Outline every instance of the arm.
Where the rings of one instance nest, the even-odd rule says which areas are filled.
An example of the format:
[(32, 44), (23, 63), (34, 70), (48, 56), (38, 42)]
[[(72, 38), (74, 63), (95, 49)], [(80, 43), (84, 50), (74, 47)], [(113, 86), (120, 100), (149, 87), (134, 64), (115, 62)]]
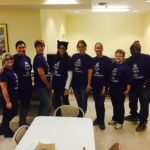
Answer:
[(12, 103), (11, 103), (9, 95), (7, 89), (7, 83), (5, 82), (0, 82), (0, 86), (1, 86), (2, 93), (6, 102), (6, 107), (7, 109), (11, 109), (12, 107)]
[(87, 94), (91, 89), (91, 83), (93, 70), (92, 69), (88, 69), (88, 81), (86, 89)]
[(72, 78), (72, 71), (67, 71), (68, 77), (66, 82), (64, 94), (65, 96), (69, 94), (69, 89)]
[(50, 89), (50, 82), (48, 81), (44, 72), (44, 69), (42, 68), (37, 68), (38, 73), (41, 79), (48, 89)]

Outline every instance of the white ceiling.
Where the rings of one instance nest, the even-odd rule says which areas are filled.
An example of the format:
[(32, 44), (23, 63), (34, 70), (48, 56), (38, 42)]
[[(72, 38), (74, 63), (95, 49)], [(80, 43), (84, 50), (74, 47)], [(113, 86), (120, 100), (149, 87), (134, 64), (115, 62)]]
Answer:
[(107, 6), (124, 6), (128, 7), (131, 11), (132, 12), (136, 11), (140, 13), (150, 13), (150, 3), (146, 3), (145, 0), (77, 0), (78, 4), (59, 5), (57, 5), (45, 4), (49, 1), (47, 0), (0, 0), (0, 8), (31, 8), (54, 9), (63, 9), (67, 10), (67, 12), (74, 10), (80, 10), (81, 12), (85, 11), (89, 12), (93, 5), (97, 5), (99, 3), (103, 2), (107, 3)]

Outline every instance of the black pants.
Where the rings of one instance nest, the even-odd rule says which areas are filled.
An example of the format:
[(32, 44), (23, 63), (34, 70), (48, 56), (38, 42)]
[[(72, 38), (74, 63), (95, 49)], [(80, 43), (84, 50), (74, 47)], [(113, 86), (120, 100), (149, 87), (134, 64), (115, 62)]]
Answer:
[(105, 112), (105, 105), (104, 107), (105, 96), (100, 95), (100, 90), (93, 90), (93, 96), (95, 103), (95, 107), (96, 111), (97, 119), (99, 123), (104, 122)]
[(150, 95), (150, 87), (143, 89), (141, 95), (142, 99), (140, 99), (140, 104), (141, 106), (139, 116), (140, 122), (143, 123), (147, 122), (147, 121), (149, 114), (149, 109)]
[(124, 116), (125, 112), (124, 105), (125, 97), (123, 93), (124, 92), (120, 92), (114, 93), (116, 92), (110, 92), (110, 95), (113, 107), (113, 115), (112, 120), (113, 120), (121, 124), (123, 124), (124, 120)]
[(138, 110), (138, 100), (142, 102), (143, 101), (142, 90), (140, 87), (135, 87), (137, 88), (131, 88), (131, 90), (129, 94), (129, 100), (130, 114), (133, 115), (133, 116), (138, 118), (139, 117), (139, 113), (137, 112)]
[(30, 105), (30, 101), (32, 96), (32, 87), (30, 86), (25, 88), (23, 87), (19, 87), (19, 94), (18, 92), (19, 96), (19, 99), (21, 103), (21, 107), (24, 109), (28, 109)]
[(11, 109), (7, 109), (6, 107), (6, 103), (4, 99), (1, 97), (2, 104), (3, 110), (2, 115), (3, 115), (2, 119), (1, 128), (4, 128), (2, 129), (7, 130), (9, 127), (9, 123), (13, 118), (13, 117), (17, 115), (17, 100), (14, 100), (10, 103), (12, 103), (12, 108)]
[(65, 105), (69, 105), (70, 104), (68, 99), (68, 95), (66, 96), (64, 96), (64, 90), (58, 89), (54, 89), (54, 94), (55, 104), (55, 108), (57, 108), (62, 105), (64, 104)]

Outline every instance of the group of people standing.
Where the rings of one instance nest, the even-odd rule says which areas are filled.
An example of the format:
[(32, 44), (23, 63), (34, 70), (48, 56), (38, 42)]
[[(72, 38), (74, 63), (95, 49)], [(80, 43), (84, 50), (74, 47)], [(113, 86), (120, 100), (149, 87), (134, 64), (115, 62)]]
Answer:
[[(83, 40), (78, 41), (77, 46), (78, 53), (75, 54), (71, 57), (67, 54), (68, 42), (64, 41), (57, 41), (57, 53), (50, 67), (43, 54), (44, 52), (45, 44), (43, 40), (36, 40), (34, 44), (36, 51), (36, 55), (34, 58), (32, 66), (30, 58), (26, 54), (26, 45), (24, 41), (17, 41), (16, 46), (17, 53), (13, 56), (7, 52), (2, 55), (2, 62), (3, 68), (0, 74), (0, 83), (1, 89), (0, 98), (3, 108), (3, 117), (0, 129), (0, 135), (4, 135), (6, 137), (13, 137), (13, 131), (9, 128), (9, 123), (13, 117), (17, 114), (17, 101), (20, 100), (21, 105), (19, 119), (19, 126), (26, 124), (26, 119), (30, 105), (30, 102), (32, 94), (32, 80), (31, 71), (33, 67), (34, 74), (34, 89), (40, 102), (38, 113), (39, 116), (45, 116), (49, 115), (50, 109), (50, 95), (53, 88), (54, 94), (54, 104), (55, 109), (64, 104), (69, 106), (69, 100), (68, 98), (70, 85), (72, 87), (78, 106), (82, 108), (86, 114), (87, 108), (87, 101), (89, 92), (91, 91), (95, 102), (96, 118), (93, 122), (93, 125), (98, 125), (102, 130), (105, 129), (105, 108), (104, 104), (106, 95), (109, 93), (112, 102), (113, 110), (112, 120), (107, 124), (114, 125), (116, 129), (121, 129), (123, 125), (124, 120), (133, 121), (141, 121), (135, 131), (145, 131), (147, 122), (150, 96), (150, 56), (145, 54), (141, 54), (141, 46), (139, 41), (135, 41), (130, 47), (131, 55), (133, 55), (124, 62), (125, 52), (121, 49), (116, 50), (115, 55), (115, 62), (113, 63), (109, 57), (103, 55), (103, 45), (99, 42), (96, 43), (94, 49), (97, 56), (93, 58), (86, 53), (87, 45), (85, 41)], [(131, 111), (131, 115), (124, 117), (125, 112), (124, 107), (125, 98), (129, 95), (129, 104)], [(137, 100), (140, 99), (140, 114), (137, 113)], [(61, 116), (61, 112), (57, 115)]]

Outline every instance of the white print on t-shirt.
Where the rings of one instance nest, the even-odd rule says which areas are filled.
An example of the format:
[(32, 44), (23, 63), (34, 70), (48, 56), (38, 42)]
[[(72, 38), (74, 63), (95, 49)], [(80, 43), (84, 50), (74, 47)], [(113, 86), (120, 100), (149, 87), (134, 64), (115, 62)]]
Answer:
[(24, 62), (25, 64), (25, 74), (26, 76), (30, 76), (30, 72), (31, 68), (30, 64), (26, 61)]
[(74, 72), (83, 73), (83, 70), (82, 72), (81, 67), (82, 63), (80, 58), (78, 59), (77, 60), (74, 64)]
[(139, 69), (137, 64), (133, 64), (132, 71), (132, 78), (135, 79), (143, 79), (143, 75), (139, 75)]
[(54, 69), (53, 75), (56, 76), (60, 77), (62, 75), (58, 73), (60, 72), (58, 71), (60, 66), (60, 62), (59, 60), (56, 64), (55, 63), (53, 67)]
[(100, 66), (99, 62), (97, 62), (94, 67), (94, 72), (93, 76), (96, 77), (103, 77), (103, 74), (100, 74)]
[(112, 70), (111, 81), (111, 82), (115, 82), (116, 83), (120, 81), (117, 79), (116, 78), (117, 72), (117, 68), (115, 68)]

